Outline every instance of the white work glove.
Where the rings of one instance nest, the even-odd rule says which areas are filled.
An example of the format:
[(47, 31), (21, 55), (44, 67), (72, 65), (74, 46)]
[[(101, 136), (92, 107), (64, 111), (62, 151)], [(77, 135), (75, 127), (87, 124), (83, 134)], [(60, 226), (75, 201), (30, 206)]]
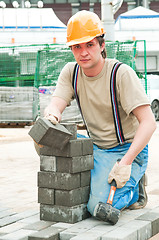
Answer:
[(131, 165), (120, 165), (119, 162), (116, 162), (111, 171), (109, 174), (108, 179), (108, 183), (111, 183), (114, 178), (115, 182), (116, 180), (117, 188), (122, 188), (126, 183), (129, 179), (131, 174)]
[(53, 123), (55, 126), (58, 122), (58, 119), (53, 115), (52, 114), (48, 114), (44, 117)]

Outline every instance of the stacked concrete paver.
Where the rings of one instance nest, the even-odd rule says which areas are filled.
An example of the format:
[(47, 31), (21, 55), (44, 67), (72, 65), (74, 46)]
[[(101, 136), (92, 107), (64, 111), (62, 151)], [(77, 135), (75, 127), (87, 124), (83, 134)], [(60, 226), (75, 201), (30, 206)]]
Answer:
[[(88, 201), (90, 189), (90, 170), (94, 168), (93, 151), (93, 144), (91, 140), (87, 138), (81, 138), (77, 139), (77, 128), (75, 124), (63, 124), (63, 127), (59, 124), (53, 126), (47, 119), (39, 119), (33, 128), (30, 134), (36, 142), (44, 145), (40, 151), (40, 172), (38, 172), (38, 201), (40, 204), (40, 219), (43, 220), (60, 222), (73, 223), (83, 220), (89, 216), (86, 205)], [(65, 141), (62, 139), (66, 138)]]
[(88, 217), (88, 214), (86, 206), (88, 200), (90, 188), (90, 171), (93, 167), (93, 145), (91, 139), (77, 139), (77, 129), (75, 125), (65, 125), (66, 128), (70, 128), (69, 130), (73, 132), (73, 137), (65, 146), (62, 150), (58, 148), (49, 147), (45, 146), (41, 149), (40, 162), (40, 170), (41, 170), (38, 174), (38, 201), (40, 204), (40, 216), (41, 220), (46, 220), (60, 222), (74, 223), (82, 220)]

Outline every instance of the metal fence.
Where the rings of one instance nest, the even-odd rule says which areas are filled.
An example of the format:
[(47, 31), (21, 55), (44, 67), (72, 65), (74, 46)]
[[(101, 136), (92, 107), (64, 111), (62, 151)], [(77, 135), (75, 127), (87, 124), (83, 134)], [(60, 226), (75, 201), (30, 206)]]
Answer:
[[(72, 53), (70, 49), (63, 45), (53, 44), (47, 45), (30, 45), (6, 47), (0, 47), (0, 122), (11, 121), (9, 122), (16, 121), (34, 121), (37, 115), (42, 115), (45, 107), (48, 103), (55, 88), (59, 74), (66, 63), (69, 62), (75, 61)], [(115, 58), (122, 62), (127, 64), (134, 69), (140, 78), (146, 92), (148, 87), (147, 84), (146, 55), (146, 45), (145, 41), (129, 41), (125, 42), (106, 42), (107, 58)], [(64, 112), (63, 117), (65, 119), (71, 119), (79, 116), (79, 112), (75, 103), (73, 101), (73, 105)], [(139, 64), (143, 66), (143, 71), (138, 71), (138, 51), (144, 52), (144, 56)], [(22, 112), (22, 106), (25, 106), (25, 112), (30, 113), (30, 117)], [(25, 96), (25, 99), (28, 99), (28, 105), (22, 96)], [(17, 114), (11, 114), (12, 110)], [(17, 116), (19, 111), (19, 117)], [(7, 90), (4, 88), (7, 87)]]

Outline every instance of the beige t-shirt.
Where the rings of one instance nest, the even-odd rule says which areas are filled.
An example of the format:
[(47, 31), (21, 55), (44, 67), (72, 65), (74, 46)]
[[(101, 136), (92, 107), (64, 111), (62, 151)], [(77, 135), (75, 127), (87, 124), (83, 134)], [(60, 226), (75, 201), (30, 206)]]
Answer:
[[(83, 72), (80, 67), (78, 77), (77, 90), (78, 94), (82, 111), (90, 136), (95, 144), (102, 148), (110, 148), (118, 145), (118, 142), (116, 136), (112, 108), (110, 92), (110, 79), (111, 71), (113, 66), (117, 60), (113, 59), (106, 59), (105, 64), (101, 72), (97, 76), (93, 77), (87, 77)], [(132, 142), (138, 125), (138, 122), (136, 118), (132, 113), (132, 110), (139, 106), (143, 105), (150, 104), (145, 92), (136, 74), (132, 68), (125, 64), (122, 64), (119, 68), (117, 72), (116, 88), (118, 105), (124, 136), (127, 142)], [(54, 95), (60, 97), (66, 101), (69, 106), (70, 102), (74, 97), (74, 91), (72, 85), (73, 70), (76, 63), (68, 63), (63, 69), (59, 77), (58, 81)]]

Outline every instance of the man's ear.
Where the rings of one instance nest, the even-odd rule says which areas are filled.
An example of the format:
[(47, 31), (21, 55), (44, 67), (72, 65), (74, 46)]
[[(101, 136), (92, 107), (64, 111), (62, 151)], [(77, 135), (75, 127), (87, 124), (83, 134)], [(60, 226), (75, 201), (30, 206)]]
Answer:
[(105, 42), (104, 40), (101, 46), (101, 47), (102, 52), (105, 48)]

